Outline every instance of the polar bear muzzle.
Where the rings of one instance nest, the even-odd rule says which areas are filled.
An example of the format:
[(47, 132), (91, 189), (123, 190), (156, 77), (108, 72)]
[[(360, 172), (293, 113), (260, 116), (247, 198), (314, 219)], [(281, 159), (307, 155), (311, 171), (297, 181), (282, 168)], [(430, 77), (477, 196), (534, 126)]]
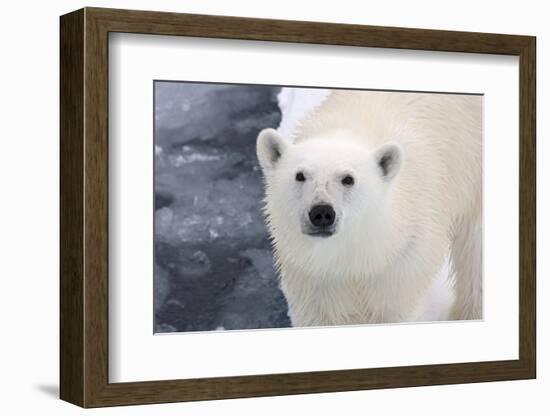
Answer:
[(325, 228), (333, 225), (335, 220), (335, 212), (331, 205), (317, 205), (313, 207), (310, 211), (308, 215), (312, 225), (316, 227), (323, 227)]
[(336, 213), (332, 206), (327, 204), (317, 204), (312, 207), (308, 213), (309, 224), (303, 230), (305, 234), (318, 237), (328, 237), (334, 234), (335, 232)]

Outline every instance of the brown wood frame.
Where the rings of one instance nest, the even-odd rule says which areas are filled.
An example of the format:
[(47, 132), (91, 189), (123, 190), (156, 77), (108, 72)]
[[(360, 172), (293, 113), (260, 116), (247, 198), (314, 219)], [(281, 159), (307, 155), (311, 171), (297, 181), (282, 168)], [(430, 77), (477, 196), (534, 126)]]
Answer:
[[(85, 8), (63, 16), (60, 20), (60, 86), (60, 163), (60, 206), (60, 398), (80, 406), (91, 407), (324, 392), (525, 379), (536, 378), (536, 141), (535, 137), (536, 121), (536, 38), (524, 36), (306, 22), (92, 8)], [(109, 383), (108, 374), (108, 32), (116, 32), (357, 46), (511, 55), (519, 56), (520, 74), (520, 140), (518, 144), (520, 155), (520, 194), (519, 335), (519, 360), (280, 374), (125, 383)]]

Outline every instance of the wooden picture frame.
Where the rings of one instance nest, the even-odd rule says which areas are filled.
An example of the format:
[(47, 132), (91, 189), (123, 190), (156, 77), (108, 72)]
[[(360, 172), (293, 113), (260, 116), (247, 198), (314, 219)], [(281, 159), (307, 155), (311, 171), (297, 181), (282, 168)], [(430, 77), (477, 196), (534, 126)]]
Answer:
[[(523, 36), (306, 22), (92, 8), (86, 8), (62, 16), (60, 20), (61, 111), (60, 130), (61, 149), (60, 160), (61, 213), (60, 272), (60, 395), (62, 399), (83, 407), (91, 407), (328, 392), (536, 378), (536, 173), (535, 108), (536, 41), (534, 37)], [(520, 154), (519, 209), (519, 359), (515, 360), (348, 370), (124, 383), (109, 383), (108, 374), (108, 111), (108, 36), (110, 32), (305, 43), (489, 54), (515, 55), (519, 57), (520, 76), (519, 85)]]

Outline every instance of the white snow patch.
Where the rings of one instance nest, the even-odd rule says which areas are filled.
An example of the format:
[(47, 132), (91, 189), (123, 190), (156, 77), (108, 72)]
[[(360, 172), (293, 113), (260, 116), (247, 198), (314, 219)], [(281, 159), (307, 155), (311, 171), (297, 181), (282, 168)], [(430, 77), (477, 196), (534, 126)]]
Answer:
[(277, 130), (284, 138), (292, 139), (292, 134), (299, 121), (310, 113), (317, 107), (327, 98), (331, 91), (327, 89), (307, 88), (291, 88), (283, 87), (278, 95), (279, 106), (281, 110), (282, 116), (281, 122)]
[(220, 156), (197, 153), (193, 153), (186, 155), (178, 155), (174, 160), (174, 164), (177, 168), (185, 164), (196, 162), (200, 162), (217, 161), (221, 159)]

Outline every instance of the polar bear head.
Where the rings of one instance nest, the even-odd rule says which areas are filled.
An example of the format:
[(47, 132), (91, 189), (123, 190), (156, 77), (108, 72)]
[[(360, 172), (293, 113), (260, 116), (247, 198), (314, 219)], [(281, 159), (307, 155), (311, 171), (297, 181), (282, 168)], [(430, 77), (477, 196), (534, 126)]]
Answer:
[(294, 143), (282, 137), (274, 129), (266, 129), (260, 132), (257, 141), (257, 155), (264, 174), (266, 189), (266, 214), (270, 228), (275, 240), (305, 238), (314, 241), (322, 241), (338, 235), (343, 235), (356, 229), (367, 219), (373, 224), (385, 221), (384, 209), (386, 197), (400, 171), (403, 157), (400, 146), (393, 143), (386, 143), (370, 149), (361, 138), (346, 130), (332, 130), (312, 138)]

